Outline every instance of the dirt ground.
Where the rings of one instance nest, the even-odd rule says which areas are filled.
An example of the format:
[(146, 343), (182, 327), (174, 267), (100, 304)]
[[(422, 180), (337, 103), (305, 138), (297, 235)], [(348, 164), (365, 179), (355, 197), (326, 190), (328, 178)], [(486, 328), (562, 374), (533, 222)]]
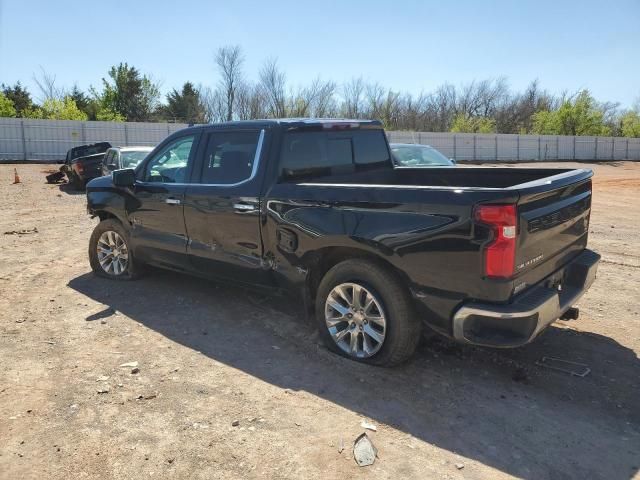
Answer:
[[(640, 449), (640, 163), (590, 164), (596, 173), (590, 247), (604, 255), (596, 282), (580, 303), (580, 320), (558, 323), (531, 345), (515, 350), (501, 351), (457, 346), (442, 340), (421, 346), (413, 361), (396, 369), (369, 368), (335, 356), (319, 345), (313, 329), (294, 308), (297, 298), (275, 298), (158, 270), (136, 282), (114, 282), (93, 277), (87, 259), (87, 241), (96, 221), (86, 216), (84, 196), (44, 182), (45, 165), (17, 165), (23, 183), (12, 186), (14, 166), (0, 165), (0, 479), (279, 478), (429, 478), (626, 479), (639, 477)], [(377, 426), (377, 432), (367, 432), (379, 451), (374, 466), (359, 468), (352, 458), (352, 442), (362, 431), (363, 418)], [(587, 364), (592, 373), (583, 378), (542, 368), (535, 363), (545, 355)], [(35, 228), (37, 233), (9, 235), (2, 232)], [(138, 361), (139, 373), (120, 365)]]

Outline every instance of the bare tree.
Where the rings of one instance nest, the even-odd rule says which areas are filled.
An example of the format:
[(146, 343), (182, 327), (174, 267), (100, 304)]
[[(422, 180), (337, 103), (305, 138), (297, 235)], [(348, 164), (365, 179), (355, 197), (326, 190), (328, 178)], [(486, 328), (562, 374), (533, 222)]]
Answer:
[(259, 83), (262, 91), (266, 98), (267, 110), (269, 116), (276, 118), (282, 118), (287, 116), (286, 107), (286, 76), (284, 72), (280, 70), (276, 58), (266, 60), (259, 74), (260, 81)]
[(342, 115), (347, 118), (351, 118), (356, 119), (360, 117), (364, 114), (364, 110), (365, 84), (361, 76), (357, 78), (353, 78), (342, 86), (342, 95), (343, 101), (341, 109)]
[(243, 120), (263, 118), (267, 117), (267, 102), (263, 90), (260, 86), (243, 82), (238, 88), (236, 99), (236, 115), (238, 119)]
[(41, 65), (39, 75), (34, 74), (33, 79), (40, 91), (40, 96), (36, 98), (41, 104), (48, 100), (60, 100), (65, 96), (65, 92), (64, 88), (58, 87), (56, 84), (56, 76), (47, 72)]
[(226, 120), (230, 122), (233, 118), (234, 104), (237, 91), (242, 81), (242, 67), (244, 60), (241, 47), (237, 45), (233, 46), (224, 46), (219, 48), (215, 56), (215, 60), (221, 77), (220, 82), (220, 87), (224, 93), (224, 97), (226, 109)]
[(205, 110), (205, 120), (210, 123), (216, 123), (225, 121), (227, 111), (226, 110), (226, 103), (222, 93), (219, 89), (213, 89), (199, 85), (197, 89), (200, 95), (201, 100)]
[(335, 109), (335, 105), (333, 97), (336, 89), (335, 83), (330, 81), (323, 81), (318, 77), (307, 87), (301, 88), (289, 98), (289, 102), (288, 113), (294, 117), (322, 117), (326, 116)]

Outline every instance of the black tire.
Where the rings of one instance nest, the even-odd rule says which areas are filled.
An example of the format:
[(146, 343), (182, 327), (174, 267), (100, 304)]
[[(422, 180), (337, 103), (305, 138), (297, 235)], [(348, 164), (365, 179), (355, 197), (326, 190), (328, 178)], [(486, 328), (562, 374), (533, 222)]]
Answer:
[[(114, 280), (132, 280), (137, 278), (143, 273), (143, 264), (135, 259), (131, 246), (129, 232), (117, 219), (107, 219), (102, 221), (94, 228), (89, 241), (89, 259), (92, 270), (98, 276)], [(111, 231), (115, 232), (123, 239), (127, 249), (128, 257), (126, 268), (117, 274), (113, 273), (108, 273), (101, 265), (98, 256), (98, 242), (103, 233)]]
[[(352, 259), (341, 262), (330, 269), (322, 279), (316, 293), (315, 306), (315, 314), (320, 334), (329, 349), (352, 360), (387, 367), (394, 366), (406, 361), (413, 355), (421, 337), (422, 324), (416, 315), (409, 292), (395, 274), (377, 263), (362, 259)], [(345, 283), (352, 283), (364, 287), (381, 303), (386, 322), (384, 340), (376, 353), (368, 357), (359, 358), (344, 351), (338, 346), (329, 332), (325, 319), (325, 303), (330, 293), (335, 287)]]

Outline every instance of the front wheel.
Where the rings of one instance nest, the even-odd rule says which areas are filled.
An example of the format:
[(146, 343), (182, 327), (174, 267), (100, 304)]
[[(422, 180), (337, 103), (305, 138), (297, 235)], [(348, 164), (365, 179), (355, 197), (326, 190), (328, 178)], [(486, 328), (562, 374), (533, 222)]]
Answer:
[(95, 228), (91, 236), (89, 244), (89, 258), (92, 269), (96, 275), (107, 278), (117, 280), (127, 280), (136, 278), (139, 274), (139, 268), (134, 258), (131, 250), (128, 232), (120, 222), (114, 219), (108, 219), (100, 222)]
[(409, 293), (406, 288), (395, 275), (376, 263), (361, 259), (354, 259), (339, 263), (328, 271), (320, 283), (316, 297), (316, 315), (320, 332), (327, 346), (333, 351), (353, 360), (383, 366), (392, 366), (403, 362), (412, 356), (421, 337), (421, 322), (416, 317)]

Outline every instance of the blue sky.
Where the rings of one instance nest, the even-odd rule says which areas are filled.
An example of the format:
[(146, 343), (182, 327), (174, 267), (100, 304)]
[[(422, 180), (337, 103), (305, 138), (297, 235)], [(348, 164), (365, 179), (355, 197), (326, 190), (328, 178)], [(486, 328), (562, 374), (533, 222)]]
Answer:
[(0, 82), (13, 83), (19, 80), (34, 90), (33, 75), (41, 67), (56, 75), (60, 86), (78, 85), (83, 89), (99, 84), (110, 66), (124, 60), (160, 81), (165, 92), (187, 81), (212, 85), (216, 80), (212, 53), (224, 44), (241, 44), (245, 54), (245, 69), (248, 77), (254, 79), (264, 59), (276, 56), (292, 87), (302, 85), (318, 75), (340, 82), (359, 76), (397, 90), (426, 93), (446, 81), (458, 85), (478, 79), (506, 76), (512, 89), (521, 90), (536, 77), (543, 87), (555, 93), (589, 88), (599, 100), (619, 101), (624, 108), (640, 97), (640, 0), (600, 1), (579, 0), (493, 1), (348, 1), (187, 1), (70, 1), (0, 0)]

